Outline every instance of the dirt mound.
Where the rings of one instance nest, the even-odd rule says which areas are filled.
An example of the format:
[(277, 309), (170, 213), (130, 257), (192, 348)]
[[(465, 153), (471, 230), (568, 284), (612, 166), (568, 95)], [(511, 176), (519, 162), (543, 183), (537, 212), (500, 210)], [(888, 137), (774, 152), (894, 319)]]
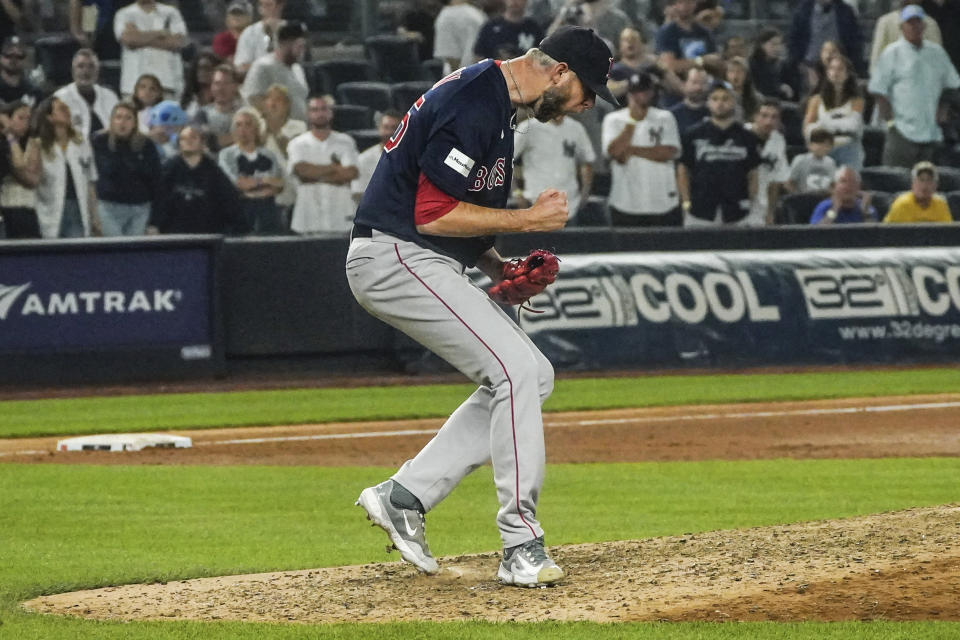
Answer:
[(960, 504), (837, 520), (630, 541), (552, 547), (550, 551), (568, 575), (563, 584), (547, 589), (523, 589), (496, 584), (497, 553), (441, 558), (441, 574), (430, 578), (399, 562), (114, 587), (37, 598), (23, 605), (33, 611), (114, 620), (177, 619), (317, 622), (481, 619), (497, 621), (583, 620), (600, 621), (678, 620), (960, 620)]

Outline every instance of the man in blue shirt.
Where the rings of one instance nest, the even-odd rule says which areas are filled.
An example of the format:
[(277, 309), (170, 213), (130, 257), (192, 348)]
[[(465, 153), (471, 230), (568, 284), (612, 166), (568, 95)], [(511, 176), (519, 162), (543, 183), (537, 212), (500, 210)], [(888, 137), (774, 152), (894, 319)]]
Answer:
[(861, 183), (859, 173), (850, 167), (841, 167), (835, 174), (831, 197), (823, 201), (815, 208), (810, 220), (811, 225), (843, 224), (869, 222), (877, 222), (877, 216), (875, 208), (870, 204), (870, 194), (860, 191)]
[(923, 9), (917, 5), (907, 5), (900, 13), (902, 37), (885, 48), (878, 60), (868, 86), (870, 93), (874, 95), (881, 119), (886, 121), (888, 130), (883, 155), (883, 165), (911, 168), (918, 161), (931, 160), (943, 137), (940, 125), (947, 119), (943, 92), (960, 88), (960, 77), (942, 47), (923, 38), (925, 27)]

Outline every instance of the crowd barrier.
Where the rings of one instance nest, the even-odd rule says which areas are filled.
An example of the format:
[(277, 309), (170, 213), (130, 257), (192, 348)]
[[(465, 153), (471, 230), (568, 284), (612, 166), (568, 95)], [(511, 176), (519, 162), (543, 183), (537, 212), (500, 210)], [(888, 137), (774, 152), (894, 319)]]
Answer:
[[(520, 255), (537, 246), (552, 249), (562, 257), (560, 280), (532, 303), (539, 313), (522, 312), (520, 322), (560, 368), (655, 367), (686, 365), (728, 367), (762, 364), (886, 362), (926, 362), (957, 358), (960, 347), (960, 225), (851, 225), (846, 227), (676, 230), (575, 229), (554, 233), (503, 236), (497, 245), (503, 255)], [(340, 235), (319, 237), (229, 238), (206, 236), (43, 242), (0, 242), (0, 383), (52, 384), (218, 376), (228, 372), (233, 362), (251, 358), (389, 358), (412, 345), (357, 306), (342, 275), (347, 239)]]

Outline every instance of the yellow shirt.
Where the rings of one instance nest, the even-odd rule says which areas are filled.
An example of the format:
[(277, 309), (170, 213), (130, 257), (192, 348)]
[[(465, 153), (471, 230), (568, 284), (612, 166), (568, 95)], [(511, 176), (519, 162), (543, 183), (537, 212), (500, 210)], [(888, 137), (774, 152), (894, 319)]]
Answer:
[(938, 195), (933, 196), (930, 204), (927, 208), (923, 208), (918, 205), (912, 191), (899, 195), (893, 203), (883, 222), (888, 223), (916, 223), (931, 222), (948, 223), (953, 221), (946, 199)]

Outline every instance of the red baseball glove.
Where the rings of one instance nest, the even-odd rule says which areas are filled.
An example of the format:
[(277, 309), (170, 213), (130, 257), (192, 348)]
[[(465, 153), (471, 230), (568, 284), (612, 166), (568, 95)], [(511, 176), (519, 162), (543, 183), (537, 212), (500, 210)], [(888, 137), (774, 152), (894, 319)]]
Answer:
[(517, 258), (504, 263), (502, 270), (502, 278), (500, 282), (496, 283), (487, 291), (489, 296), (498, 303), (513, 305), (522, 304), (532, 297), (540, 293), (550, 284), (554, 282), (559, 271), (559, 259), (549, 251), (541, 249), (533, 250), (526, 258)]

